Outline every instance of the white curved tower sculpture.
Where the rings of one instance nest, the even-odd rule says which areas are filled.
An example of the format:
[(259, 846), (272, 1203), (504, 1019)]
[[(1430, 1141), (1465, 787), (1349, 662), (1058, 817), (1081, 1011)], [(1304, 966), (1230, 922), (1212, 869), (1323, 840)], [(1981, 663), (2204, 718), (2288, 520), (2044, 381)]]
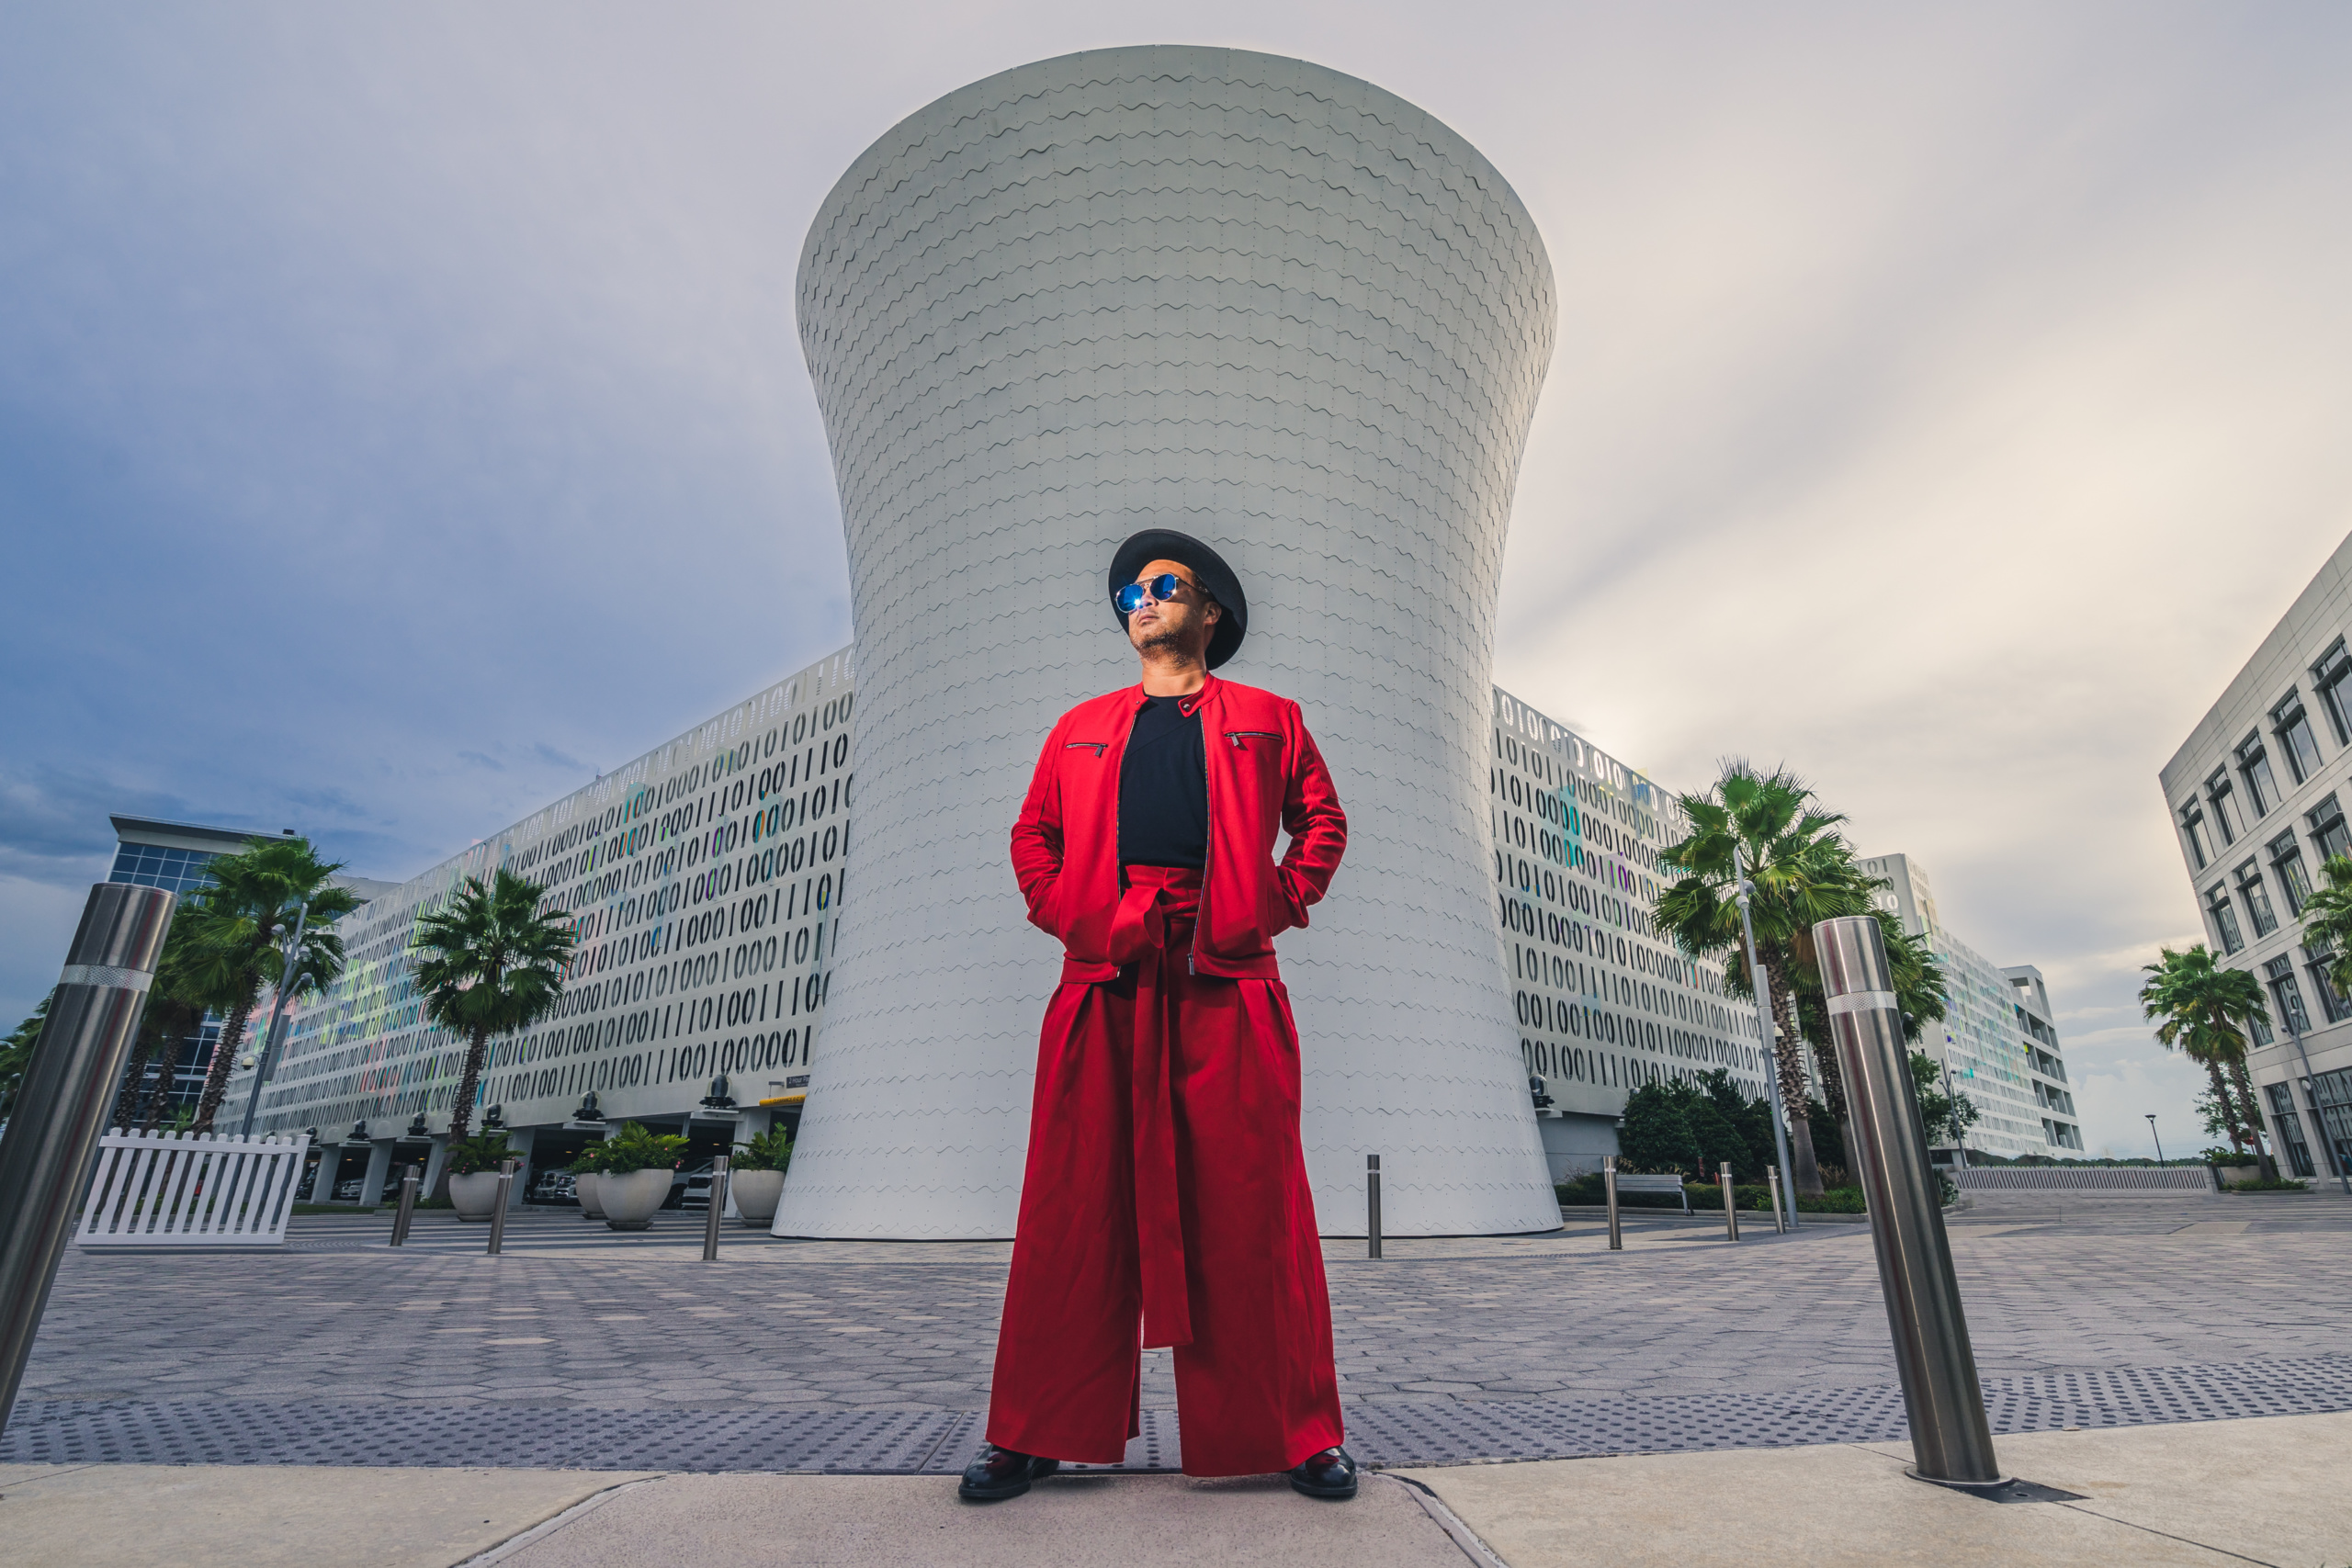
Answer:
[(828, 1017), (777, 1234), (849, 1237), (1008, 1236), (1017, 1213), (1038, 1025), (1059, 969), (1057, 945), (1027, 924), (1007, 859), (1008, 833), (1044, 736), (1067, 705), (1136, 678), (1102, 583), (1114, 544), (1139, 526), (1165, 524), (1212, 542), (1246, 581), (1249, 640), (1223, 674), (1299, 700), (1329, 762), (1352, 823), (1349, 852), (1328, 899), (1280, 949), (1305, 1046), (1305, 1138), (1325, 1230), (1362, 1231), (1364, 1155), (1383, 1155), (1386, 1226), (1394, 1234), (1500, 1233), (1557, 1224), (1502, 974), (1487, 811), (1491, 636), (1505, 535), (1521, 448), (1554, 341), (1555, 301), (1546, 250), (1516, 195), (1475, 148), (1423, 112), (1371, 85), (1303, 62), (1233, 51), (1161, 46), (1081, 53), (1020, 67), (953, 92), (890, 130), (837, 183), (809, 231), (798, 273), (799, 327), (835, 462), (852, 575), (858, 683), (854, 862)]

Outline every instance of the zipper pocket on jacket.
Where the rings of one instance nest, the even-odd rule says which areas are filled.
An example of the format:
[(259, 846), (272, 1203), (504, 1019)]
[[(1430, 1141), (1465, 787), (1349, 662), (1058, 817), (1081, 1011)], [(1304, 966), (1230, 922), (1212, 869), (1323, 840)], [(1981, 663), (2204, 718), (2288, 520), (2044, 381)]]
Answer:
[(1283, 738), (1277, 732), (1242, 730), (1223, 732), (1236, 750), (1245, 750), (1244, 741), (1248, 739), (1265, 739), (1280, 740)]
[(1065, 749), (1091, 749), (1099, 759), (1103, 755), (1107, 747), (1107, 742), (1073, 741), (1066, 743)]

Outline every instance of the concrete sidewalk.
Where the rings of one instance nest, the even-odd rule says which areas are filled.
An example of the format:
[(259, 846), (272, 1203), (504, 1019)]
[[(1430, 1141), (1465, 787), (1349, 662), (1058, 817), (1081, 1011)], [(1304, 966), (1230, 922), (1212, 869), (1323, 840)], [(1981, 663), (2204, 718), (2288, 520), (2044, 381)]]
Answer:
[(2352, 1515), (2343, 1485), (2352, 1413), (2007, 1437), (1997, 1440), (2004, 1465), (2024, 1479), (2079, 1496), (2064, 1502), (1992, 1503), (1907, 1480), (1908, 1445), (1842, 1445), (1431, 1469), (1371, 1476), (1353, 1505), (1317, 1504), (1294, 1495), (1278, 1477), (1200, 1482), (1174, 1476), (1061, 1477), (1007, 1505), (961, 1505), (948, 1478), (292, 1467), (17, 1466), (0, 1470), (0, 1564), (70, 1568), (337, 1563), (337, 1568), (630, 1568), (684, 1556), (793, 1565), (1168, 1565), (1276, 1563), (1285, 1568), (1751, 1568), (1764, 1555), (1829, 1568), (1849, 1564), (2276, 1564), (2279, 1568), (2342, 1568), (2352, 1562)]

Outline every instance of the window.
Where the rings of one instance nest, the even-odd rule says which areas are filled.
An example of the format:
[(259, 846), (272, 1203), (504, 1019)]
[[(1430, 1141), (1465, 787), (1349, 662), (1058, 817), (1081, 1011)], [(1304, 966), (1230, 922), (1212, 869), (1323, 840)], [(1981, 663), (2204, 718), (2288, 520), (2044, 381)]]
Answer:
[(2183, 834), (2197, 870), (2204, 870), (2210, 860), (2202, 809), (2198, 800), (2193, 797), (2178, 810)]
[(2279, 835), (2267, 845), (2267, 851), (2291, 915), (2299, 915), (2310, 897), (2311, 886), (2299, 844), (2290, 829)]
[(2288, 1156), (2292, 1173), (2296, 1178), (2312, 1178), (2314, 1173), (2308, 1146), (2303, 1134), (2302, 1120), (2292, 1104), (2290, 1086), (2283, 1082), (2264, 1086), (2269, 1103), (2272, 1122), (2279, 1143)]
[(2266, 963), (2265, 969), (2278, 1015), (2293, 1034), (2308, 1033), (2310, 1025), (2290, 957), (2282, 955)]
[(2352, 696), (2344, 690), (2347, 680), (2352, 680), (2352, 655), (2347, 655), (2346, 638), (2338, 636), (2311, 670), (2315, 698), (2325, 712), (2339, 745), (2352, 745), (2352, 707), (2347, 707), (2347, 698)]
[(2236, 874), (2238, 894), (2254, 926), (2254, 934), (2256, 939), (2266, 936), (2277, 928), (2278, 922), (2256, 862), (2249, 860), (2237, 868)]
[(2307, 815), (2316, 857), (2322, 863), (2352, 852), (2352, 830), (2347, 830), (2344, 814), (2335, 793), (2330, 792)]
[(2246, 791), (2245, 810), (2249, 822), (2266, 815), (2278, 801), (2278, 794), (2263, 743), (2258, 735), (2251, 735), (2236, 748), (2235, 758), (2238, 771)]
[(2233, 842), (2243, 829), (2243, 824), (2238, 817), (2233, 785), (2226, 768), (2217, 768), (2204, 786), (2211, 806), (2213, 823), (2219, 833), (2221, 844), (2226, 846)]
[(2240, 928), (2225, 886), (2216, 884), (2208, 893), (2208, 914), (2224, 953), (2233, 954), (2243, 947), (2244, 942)]
[(2330, 972), (2335, 961), (2333, 950), (2324, 944), (2313, 945), (2307, 942), (2303, 949), (2307, 962), (2306, 970), (2326, 1021), (2331, 1023), (2341, 1021), (2352, 1013), (2352, 1001), (2347, 1001), (2333, 981)]
[(2318, 768), (2319, 759), (2317, 746), (2300, 695), (2291, 690), (2269, 711), (2272, 728), (2280, 740), (2289, 768), (2298, 784), (2306, 782)]

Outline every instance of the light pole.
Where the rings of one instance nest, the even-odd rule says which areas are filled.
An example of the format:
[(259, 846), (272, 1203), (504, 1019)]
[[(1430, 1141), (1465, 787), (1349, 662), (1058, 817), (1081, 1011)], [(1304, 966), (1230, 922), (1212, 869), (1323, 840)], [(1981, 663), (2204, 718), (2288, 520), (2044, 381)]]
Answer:
[(2156, 1113), (2144, 1113), (2146, 1120), (2150, 1122), (2152, 1137), (2154, 1141), (2157, 1156), (2157, 1162), (2160, 1167), (2165, 1163), (2162, 1151), (2160, 1136), (2156, 1131)]
[(1790, 1157), (1778, 1070), (1776, 1031), (1770, 1014), (1770, 982), (1759, 964), (1752, 927), (1749, 898), (1754, 887), (1746, 875), (1743, 849), (1736, 841), (1733, 850), (1736, 897), (1752, 991), (1756, 998), (1760, 1044), (1766, 1058), (1766, 1078), (1771, 1109), (1777, 1162), (1780, 1169), (1788, 1226), (1793, 1230), (1797, 1224), (1796, 1193)]
[(257, 1112), (260, 1094), (273, 1066), (278, 1042), (279, 1030), (301, 959), (301, 943), (307, 926), (307, 898), (298, 908), (298, 917), (289, 941), (284, 952), (280, 976), (264, 1040), (264, 1045), (248, 1093), (239, 1134), (240, 1138), (250, 1136)]

